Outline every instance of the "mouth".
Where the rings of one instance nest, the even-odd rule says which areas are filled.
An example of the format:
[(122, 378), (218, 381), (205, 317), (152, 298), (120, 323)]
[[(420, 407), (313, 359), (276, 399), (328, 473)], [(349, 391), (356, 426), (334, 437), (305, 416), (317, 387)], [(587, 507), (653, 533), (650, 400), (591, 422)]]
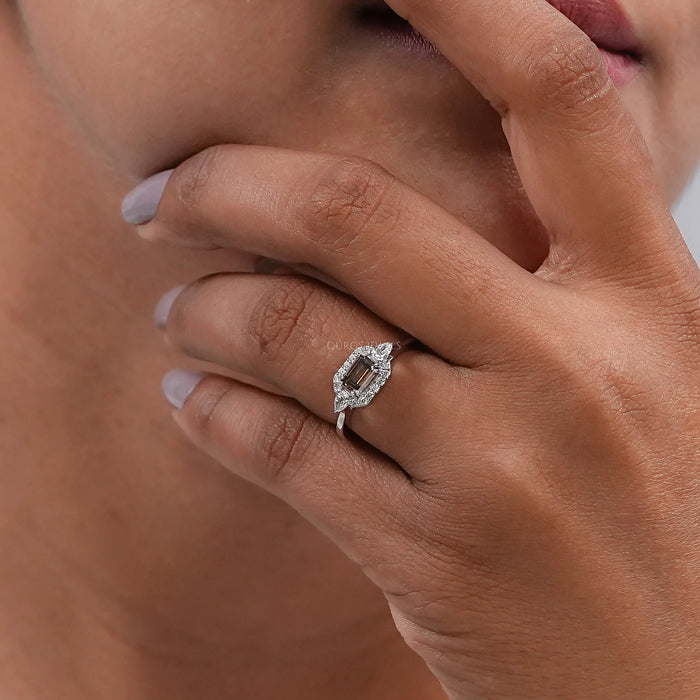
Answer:
[(549, 3), (563, 14), (589, 37), (599, 48), (613, 83), (618, 87), (624, 86), (634, 78), (643, 65), (645, 52), (641, 42), (630, 20), (615, 0), (548, 0)]
[(548, 2), (582, 30), (601, 49), (622, 55), (628, 55), (636, 60), (641, 61), (642, 55), (642, 48), (641, 43), (629, 19), (617, 3), (613, 0), (548, 0)]
[[(617, 87), (621, 87), (631, 81), (644, 63), (644, 50), (630, 20), (614, 0), (546, 0), (584, 32), (599, 48), (611, 78)], [(357, 20), (362, 26), (387, 40), (394, 45), (400, 45), (413, 51), (441, 56), (439, 50), (434, 46), (405, 20), (397, 14), (382, 0), (366, 0), (356, 11)]]

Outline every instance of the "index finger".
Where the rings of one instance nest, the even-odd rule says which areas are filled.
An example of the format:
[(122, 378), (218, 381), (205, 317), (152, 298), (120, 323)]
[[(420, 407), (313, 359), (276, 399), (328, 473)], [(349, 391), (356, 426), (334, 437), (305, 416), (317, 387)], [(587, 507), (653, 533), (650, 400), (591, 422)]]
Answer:
[(679, 255), (691, 262), (690, 254), (670, 214), (645, 141), (611, 79), (598, 46), (554, 5), (576, 15), (577, 21), (592, 34), (607, 32), (607, 41), (639, 50), (634, 29), (612, 0), (550, 0), (413, 0), (386, 0), (388, 4), (430, 40), (488, 100), (502, 117), (503, 127), (524, 187), (535, 209), (549, 233), (554, 250), (547, 264), (554, 267), (556, 259), (565, 263), (568, 273), (618, 278), (628, 275), (638, 278), (640, 270), (659, 269), (659, 262), (667, 260), (671, 269), (678, 270)]

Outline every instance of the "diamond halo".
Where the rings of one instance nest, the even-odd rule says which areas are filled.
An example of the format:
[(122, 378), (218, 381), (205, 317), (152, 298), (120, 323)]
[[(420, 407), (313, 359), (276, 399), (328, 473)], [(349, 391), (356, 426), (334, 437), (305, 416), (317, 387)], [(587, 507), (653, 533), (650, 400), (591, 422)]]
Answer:
[(363, 407), (369, 404), (381, 387), (385, 384), (391, 373), (391, 354), (394, 347), (394, 343), (388, 342), (373, 346), (362, 346), (355, 349), (349, 356), (333, 377), (333, 387), (335, 394), (334, 411), (338, 413), (347, 409)]

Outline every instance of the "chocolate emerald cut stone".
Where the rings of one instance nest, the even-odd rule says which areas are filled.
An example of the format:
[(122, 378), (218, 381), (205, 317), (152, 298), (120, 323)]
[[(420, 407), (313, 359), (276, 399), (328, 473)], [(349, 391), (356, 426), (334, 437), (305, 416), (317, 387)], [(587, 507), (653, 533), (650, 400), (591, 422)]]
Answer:
[(353, 390), (365, 389), (378, 375), (374, 370), (372, 361), (362, 355), (355, 360), (345, 376), (342, 380), (344, 386)]

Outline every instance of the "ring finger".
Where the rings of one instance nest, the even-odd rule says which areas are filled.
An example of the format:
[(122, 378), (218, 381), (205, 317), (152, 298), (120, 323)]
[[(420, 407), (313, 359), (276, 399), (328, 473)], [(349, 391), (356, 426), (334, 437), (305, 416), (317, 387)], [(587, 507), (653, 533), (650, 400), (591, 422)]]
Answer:
[[(157, 314), (161, 326), (174, 347), (193, 357), (263, 381), (295, 399), (319, 417), (334, 423), (332, 377), (355, 347), (397, 341), (404, 333), (375, 316), (355, 300), (309, 278), (286, 275), (262, 275), (242, 273), (217, 273), (166, 294)], [(424, 464), (426, 439), (426, 414), (438, 418), (444, 402), (436, 400), (441, 386), (449, 386), (448, 375), (452, 368), (428, 352), (407, 352), (391, 364), (392, 376), (368, 406), (351, 412), (348, 423), (356, 434), (410, 470), (412, 465)]]

